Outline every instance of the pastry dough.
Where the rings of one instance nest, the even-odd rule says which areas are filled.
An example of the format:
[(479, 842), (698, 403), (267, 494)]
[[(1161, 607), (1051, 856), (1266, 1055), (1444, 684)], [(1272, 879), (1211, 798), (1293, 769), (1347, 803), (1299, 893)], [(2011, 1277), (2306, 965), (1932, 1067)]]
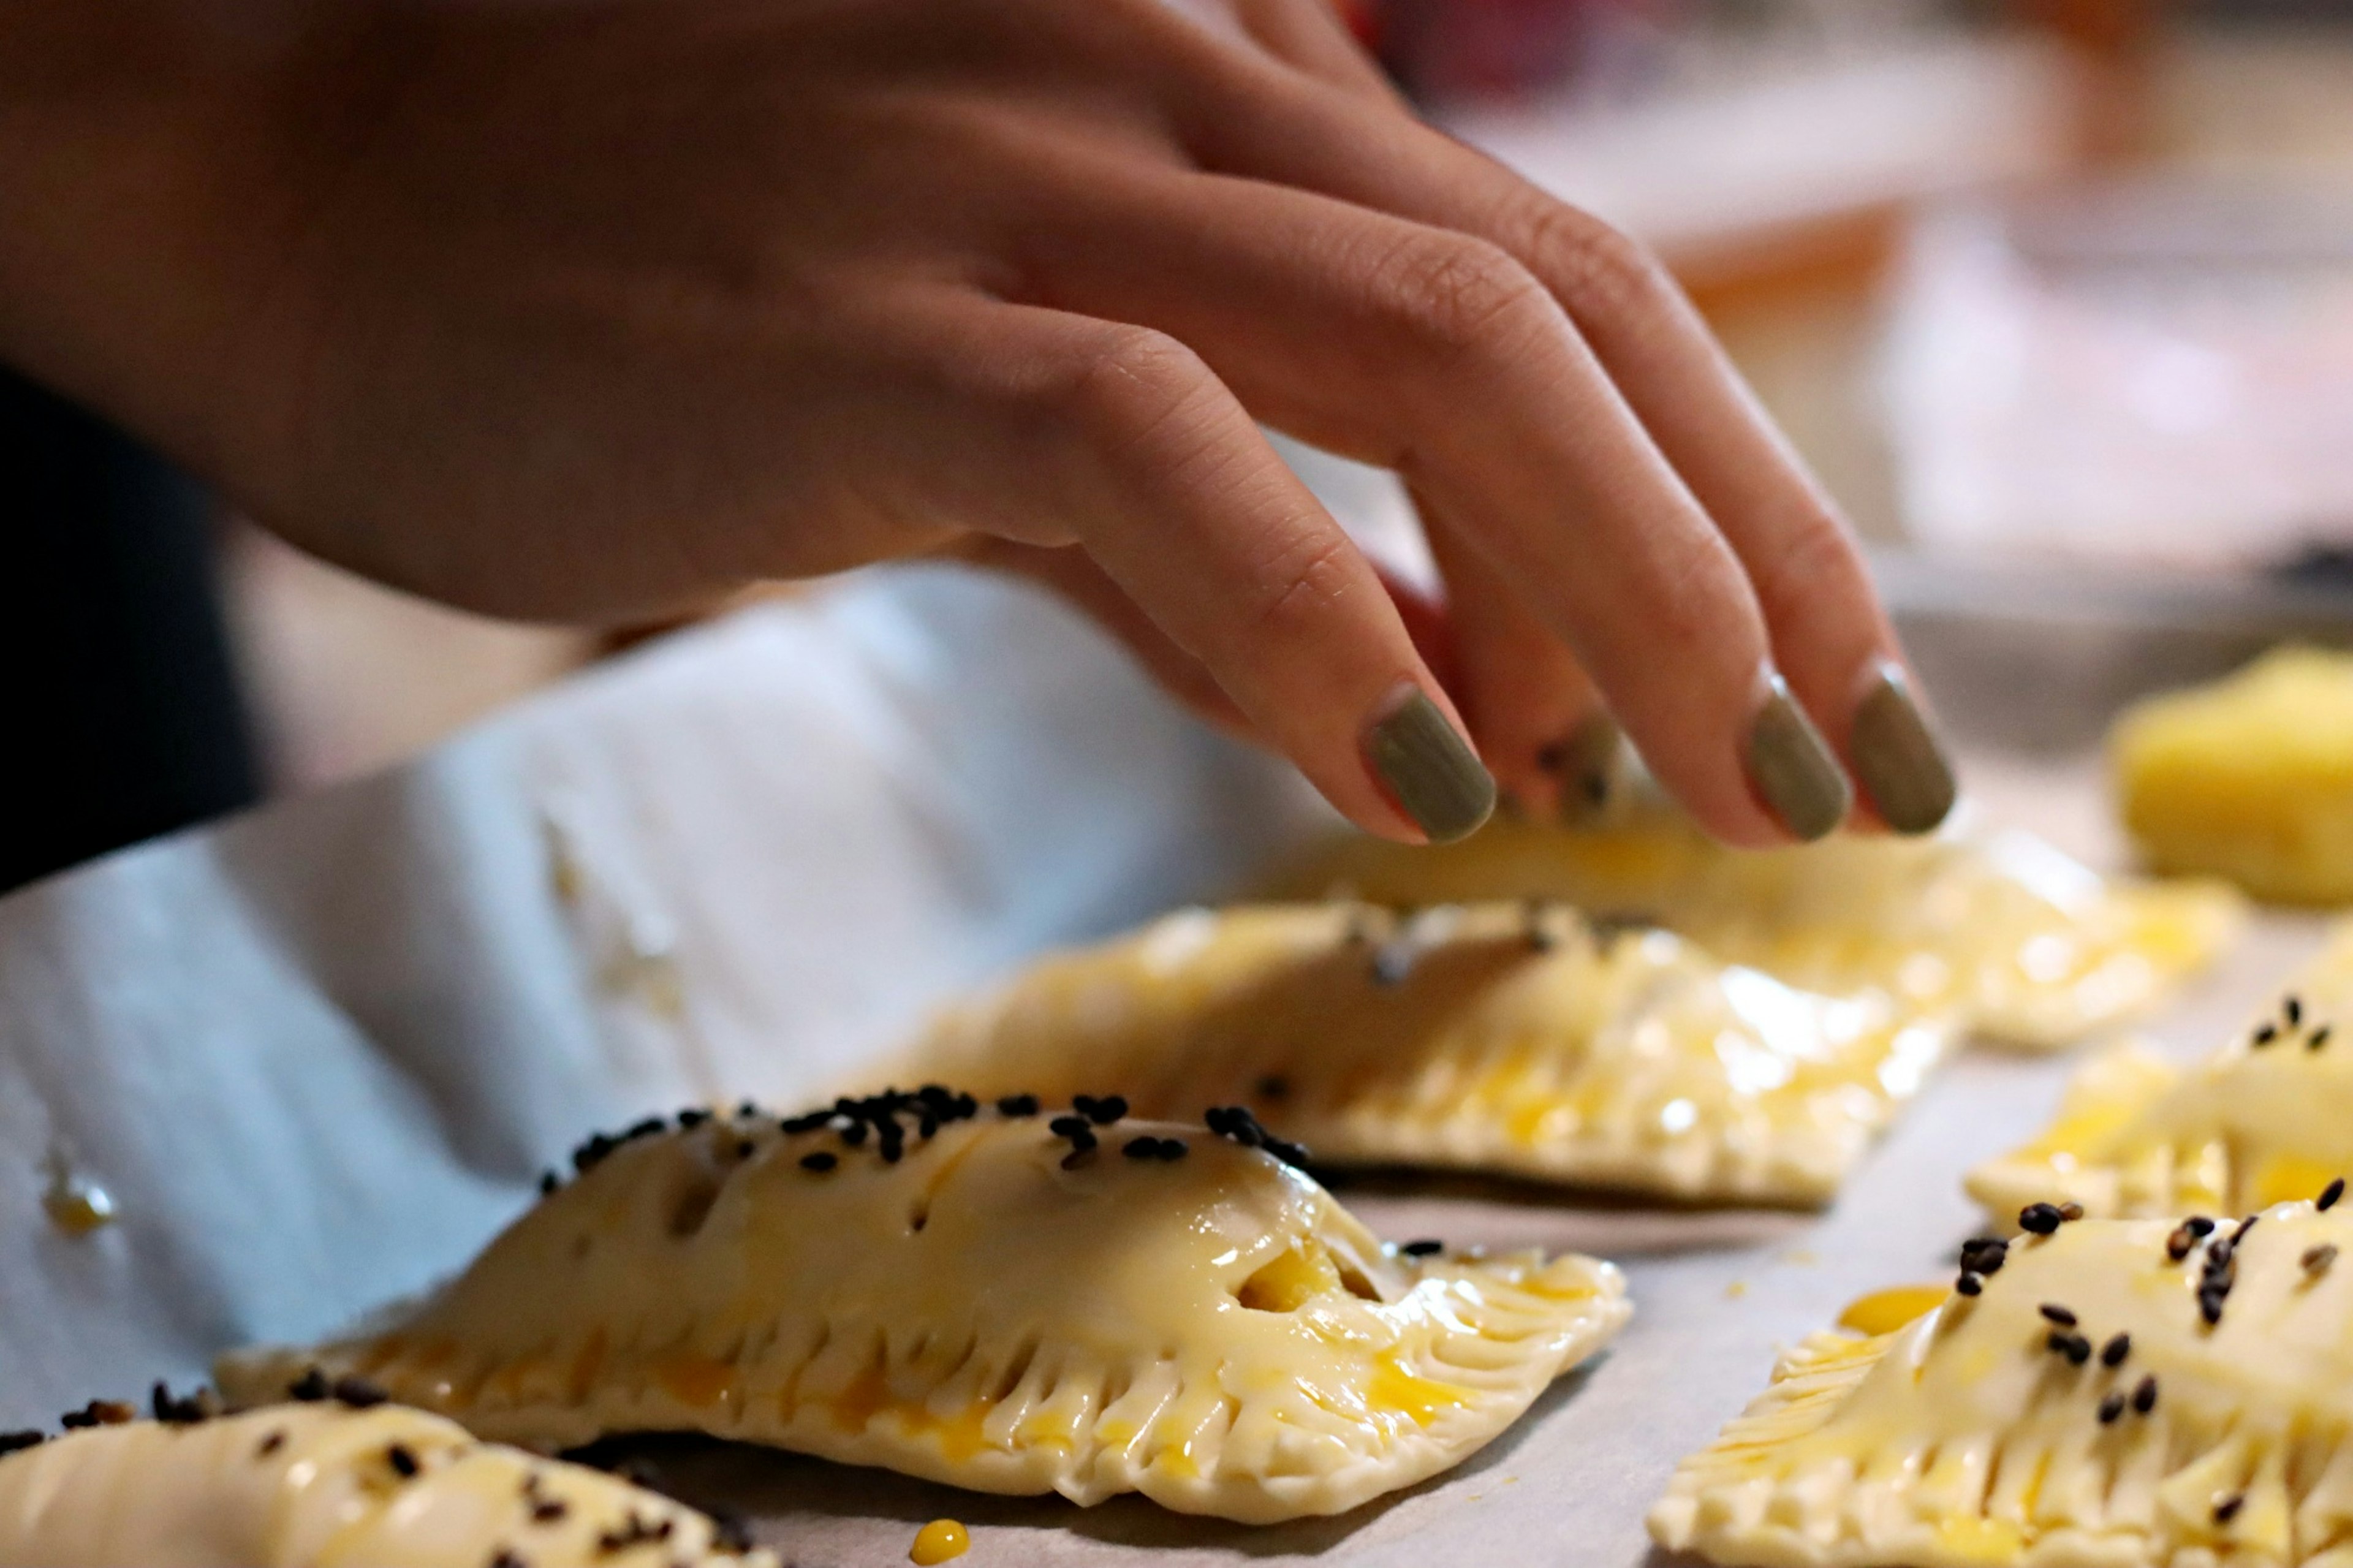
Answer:
[(332, 1402), (265, 1405), (242, 1415), (177, 1425), (143, 1420), (80, 1429), (0, 1459), (0, 1564), (7, 1568), (322, 1568), (347, 1564), (356, 1568), (648, 1568), (724, 1563), (742, 1568), (776, 1568), (774, 1554), (743, 1546), (708, 1516), (598, 1471), (476, 1441), (461, 1426), (438, 1416), (388, 1404), (358, 1410)]
[(2170, 1221), (2082, 1221), (2012, 1243), (1974, 1298), (1954, 1292), (1936, 1310), (1885, 1336), (1818, 1333), (1786, 1355), (1767, 1390), (1713, 1445), (1683, 1463), (1649, 1521), (1659, 1543), (1722, 1563), (1815, 1568), (2137, 1567), (2151, 1564), (2343, 1564), (2353, 1557), (2353, 1366), (2346, 1357), (2353, 1313), (2353, 1221), (2304, 1204), (2266, 1210), (2251, 1231), (2227, 1220), (2194, 1237)]
[(2031, 1201), (2073, 1201), (2094, 1215), (2175, 1215), (2196, 1211), (2229, 1213), (2314, 1195), (2339, 1173), (2353, 1173), (2353, 924), (2337, 930), (2325, 952), (2268, 1012), (2208, 1060), (2183, 1069), (2129, 1045), (2094, 1059), (2076, 1075), (2052, 1123), (2033, 1142), (1970, 1173), (1969, 1194), (1996, 1213), (2008, 1213)]
[(2112, 731), (2110, 752), (2124, 820), (2148, 862), (2162, 871), (2224, 875), (2261, 898), (2308, 903), (2340, 903), (2353, 898), (2353, 654), (2288, 647), (2214, 684), (2149, 699), (2125, 713)]
[(1976, 1032), (2021, 1047), (2054, 1049), (2144, 1014), (2218, 954), (2244, 921), (2243, 900), (2222, 884), (2137, 882), (2104, 878), (2031, 834), (1960, 825), (1931, 838), (1838, 836), (1816, 844), (1762, 852), (1729, 850), (1708, 840), (1681, 816), (1654, 806), (1616, 828), (1581, 833), (1500, 819), (1458, 845), (1412, 848), (1355, 838), (1282, 880), (1285, 892), (1318, 896), (1335, 889), (1388, 905), (1530, 897), (1557, 899), (1608, 916), (1656, 921), (1687, 936), (1721, 959), (1758, 967), (1796, 986), (1838, 995), (1878, 987), (1921, 1012), (1957, 1012)]
[(223, 1357), (218, 1379), (232, 1399), (269, 1394), (304, 1365), (371, 1377), (405, 1401), (449, 1413), (482, 1436), (554, 1447), (634, 1430), (694, 1430), (892, 1468), (991, 1492), (1060, 1493), (1084, 1504), (1134, 1489), (1174, 1509), (1256, 1521), (1339, 1511), (1452, 1466), (1512, 1424), (1550, 1381), (1599, 1349), (1629, 1314), (1620, 1273), (1587, 1258), (1406, 1256), (1380, 1245), (1314, 1182), (1262, 1150), (1175, 1123), (1013, 1115), (934, 1089), (858, 1107), (856, 1119), (726, 1117), (589, 1144), (583, 1175), (515, 1222), (458, 1279), (369, 1332), (311, 1351), (256, 1351)]
[(1029, 1089), (1054, 1096), (1115, 1086), (1145, 1114), (1180, 1115), (1234, 1100), (1326, 1163), (1440, 1165), (1704, 1200), (1821, 1203), (1946, 1047), (1948, 1027), (1906, 1017), (1883, 994), (1841, 1000), (1799, 992), (1757, 971), (1720, 964), (1668, 931), (1600, 930), (1566, 908), (1493, 903), (1435, 908), (1402, 921), (1371, 905), (1302, 904), (1182, 910), (1105, 946), (1051, 956), (944, 1017), (900, 1070), (904, 1080), (965, 1081), (989, 1094)]

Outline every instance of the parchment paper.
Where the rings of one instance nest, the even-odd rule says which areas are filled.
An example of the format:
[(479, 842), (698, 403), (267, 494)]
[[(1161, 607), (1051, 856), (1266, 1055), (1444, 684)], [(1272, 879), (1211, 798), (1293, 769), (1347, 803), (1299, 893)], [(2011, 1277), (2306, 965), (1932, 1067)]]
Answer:
[[(89, 1397), (195, 1377), (224, 1345), (312, 1336), (459, 1266), (530, 1198), (532, 1179), (588, 1130), (718, 1095), (789, 1103), (862, 1054), (889, 1045), (934, 1000), (1046, 943), (1106, 932), (1178, 901), (1235, 890), (1265, 860), (1331, 824), (1288, 773), (1178, 719), (1095, 634), (1022, 588), (929, 567), (865, 577), (680, 638), (564, 687), (391, 775), (148, 846), (0, 902), (0, 1427), (45, 1420)], [(1407, 1564), (1635, 1563), (1646, 1555), (1640, 1519), (1672, 1466), (1761, 1387), (1775, 1353), (1868, 1289), (1947, 1275), (1951, 1247), (1975, 1226), (1957, 1178), (2045, 1114), (2068, 1065), (1972, 1052), (1944, 1071), (1827, 1215), (1643, 1211), (1529, 1189), (1365, 1179), (1342, 1191), (1386, 1235), (1592, 1250), (1627, 1265), (1638, 1316), (1612, 1351), (1456, 1473), (1345, 1517), (1259, 1531), (1176, 1516), (1130, 1499), (1084, 1511), (1053, 1500), (999, 1500), (791, 1457), (672, 1438), (640, 1445), (670, 1486), (754, 1512), (758, 1534), (802, 1565), (902, 1563), (916, 1524), (946, 1514), (974, 1526), (973, 1565), (1303, 1560)], [(1978, 751), (1968, 759), (1984, 808), (2105, 860), (2115, 853), (2087, 763)], [(2153, 1033), (2183, 1057), (2209, 1049), (2313, 943), (2316, 922), (2276, 919)], [(43, 1161), (57, 1152), (118, 1200), (118, 1224), (73, 1238), (43, 1218)]]

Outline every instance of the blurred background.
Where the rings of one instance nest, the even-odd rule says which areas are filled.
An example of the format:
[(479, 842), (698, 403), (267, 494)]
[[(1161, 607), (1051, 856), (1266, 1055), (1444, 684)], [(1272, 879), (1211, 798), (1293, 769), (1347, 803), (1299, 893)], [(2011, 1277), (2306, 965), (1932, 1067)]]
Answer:
[[(1352, 23), (1436, 121), (1657, 247), (1875, 550), (1895, 598), (2087, 604), (2125, 592), (2236, 602), (2281, 595), (2334, 616), (2353, 586), (2353, 0), (2160, 5), (2104, 0), (1346, 0)], [(484, 623), (373, 587), (227, 520), (217, 522), (219, 584), (263, 790), (303, 789), (375, 768), (628, 640)]]

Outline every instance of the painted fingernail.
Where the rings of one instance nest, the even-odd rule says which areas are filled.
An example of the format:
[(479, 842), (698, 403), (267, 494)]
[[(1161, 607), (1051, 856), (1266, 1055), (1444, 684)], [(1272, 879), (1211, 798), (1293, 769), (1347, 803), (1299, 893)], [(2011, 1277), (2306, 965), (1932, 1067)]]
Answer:
[(1767, 698), (1753, 721), (1746, 752), (1749, 778), (1766, 805), (1795, 837), (1807, 842), (1820, 838), (1836, 829), (1846, 817), (1853, 802), (1851, 785), (1817, 729), (1793, 699), (1784, 679), (1777, 673), (1768, 677)]
[(1881, 662), (1855, 711), (1850, 745), (1856, 773), (1879, 816), (1898, 834), (1925, 834), (1938, 826), (1951, 810), (1957, 795), (1956, 778), (1941, 742), (1910, 693), (1905, 671), (1892, 660)]
[(1447, 843), (1464, 837), (1486, 821), (1496, 805), (1497, 790), (1492, 775), (1446, 716), (1419, 687), (1407, 687), (1387, 715), (1372, 724), (1364, 745), (1369, 763), (1396, 799), (1433, 843)]
[(1628, 755), (1621, 729), (1607, 713), (1596, 712), (1578, 724), (1568, 735), (1540, 749), (1536, 758), (1539, 767), (1560, 783), (1558, 816), (1565, 825), (1588, 824), (1604, 818), (1623, 794), (1627, 783)]

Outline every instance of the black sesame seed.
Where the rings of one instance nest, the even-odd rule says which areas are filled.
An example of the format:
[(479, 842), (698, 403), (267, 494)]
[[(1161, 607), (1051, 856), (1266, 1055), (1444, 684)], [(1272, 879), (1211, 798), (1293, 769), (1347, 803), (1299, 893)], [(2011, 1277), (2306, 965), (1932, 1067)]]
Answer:
[(838, 1163), (838, 1157), (830, 1152), (818, 1151), (802, 1156), (799, 1162), (801, 1168), (811, 1172), (821, 1173), (834, 1170)]
[(1975, 1272), (1964, 1271), (1957, 1279), (1955, 1289), (1962, 1296), (1974, 1298), (1980, 1294), (1983, 1289), (1982, 1278)]
[(2222, 1314), (2226, 1290), (2210, 1287), (2201, 1289), (2199, 1294), (2199, 1303), (2201, 1317), (2210, 1327), (2218, 1324)]
[(2257, 1048), (2267, 1047), (2275, 1041), (2280, 1034), (2276, 1025), (2266, 1022), (2254, 1030), (2251, 1044)]
[(734, 1145), (733, 1152), (735, 1158), (739, 1161), (750, 1160), (757, 1150), (757, 1146), (753, 1141), (746, 1139), (739, 1139)]
[(838, 1135), (845, 1145), (855, 1148), (863, 1145), (869, 1131), (868, 1123), (863, 1121), (853, 1120), (839, 1127)]
[(538, 1182), (538, 1191), (542, 1196), (551, 1195), (558, 1190), (561, 1184), (560, 1173), (552, 1169), (542, 1171)]
[(2172, 1261), (2179, 1262), (2184, 1259), (2195, 1245), (2195, 1239), (2185, 1226), (2178, 1226), (2168, 1236), (2166, 1245), (2167, 1257)]
[(347, 1375), (335, 1379), (329, 1391), (336, 1401), (350, 1408), (360, 1409), (369, 1408), (385, 1403), (389, 1396), (381, 1386), (367, 1379), (357, 1375)]
[(267, 1434), (256, 1448), (256, 1459), (268, 1458), (282, 1448), (287, 1439), (287, 1433), (282, 1429), (276, 1429)]
[(496, 1549), (487, 1563), (486, 1568), (529, 1568), (528, 1562), (510, 1548), (502, 1546)]
[(2039, 1309), (2041, 1315), (2048, 1321), (2062, 1327), (2074, 1328), (2078, 1321), (2076, 1315), (2069, 1309), (2054, 1303), (2042, 1303)]
[(779, 1124), (781, 1132), (789, 1136), (797, 1136), (821, 1130), (833, 1121), (837, 1113), (828, 1107), (785, 1119)]
[(2084, 1217), (2084, 1210), (2079, 1203), (2069, 1201), (2058, 1205), (2059, 1216), (2063, 1221), (2071, 1222), (2080, 1220)]
[(1155, 1136), (1144, 1135), (1128, 1140), (1122, 1147), (1123, 1155), (1132, 1160), (1155, 1159), (1159, 1157), (1158, 1141)]
[(2034, 1234), (2047, 1236), (2055, 1233), (2062, 1222), (2062, 1214), (2058, 1207), (2048, 1203), (2035, 1203), (2025, 1206), (2020, 1211), (2019, 1223), (2022, 1230)]
[(2244, 1493), (2234, 1492), (2215, 1502), (2211, 1516), (2216, 1524), (2227, 1524), (2241, 1511), (2245, 1500)]
[(2126, 1396), (2120, 1392), (2112, 1392), (2102, 1398), (2097, 1409), (2097, 1418), (2101, 1425), (2110, 1425), (2119, 1418), (2126, 1407)]
[(2341, 1175), (2331, 1180), (2316, 1200), (2316, 1210), (2325, 1211), (2334, 1206), (2342, 1197), (2346, 1189), (2346, 1181)]
[(1083, 1116), (1072, 1114), (1058, 1116), (1050, 1121), (1049, 1127), (1050, 1132), (1066, 1138), (1074, 1138), (1082, 1134), (1091, 1134), (1091, 1124)]
[(46, 1435), (37, 1429), (18, 1429), (0, 1433), (0, 1455), (13, 1453), (37, 1446), (47, 1440)]
[(1417, 1239), (1401, 1244), (1398, 1249), (1400, 1254), (1409, 1257), (1429, 1257), (1441, 1252), (1445, 1249), (1443, 1242), (1437, 1239)]
[(2300, 1025), (2303, 1017), (2303, 1011), (2300, 998), (2292, 993), (2284, 997), (2283, 1005), (2283, 1014), (2287, 1024), (2293, 1027)]
[(996, 1102), (996, 1108), (1000, 1116), (1010, 1119), (1032, 1118), (1039, 1113), (1039, 1104), (1038, 1097), (1030, 1094), (1016, 1094), (999, 1098)]
[(1160, 1160), (1172, 1163), (1186, 1158), (1189, 1152), (1189, 1145), (1181, 1139), (1172, 1138), (1164, 1138), (1159, 1141), (1157, 1152)]
[(682, 1131), (691, 1131), (712, 1120), (712, 1112), (706, 1108), (690, 1107), (680, 1110), (677, 1114), (678, 1126)]
[(2182, 1227), (2193, 1237), (2203, 1237), (2212, 1232), (2216, 1227), (2216, 1222), (2208, 1216), (2193, 1215), (2182, 1221)]
[(561, 1521), (568, 1515), (570, 1506), (561, 1499), (541, 1499), (534, 1501), (531, 1509), (530, 1517), (533, 1522), (540, 1524), (551, 1524)]
[(662, 1133), (670, 1130), (667, 1118), (657, 1116), (645, 1118), (628, 1127), (622, 1135), (623, 1141), (632, 1141)]
[(1094, 1100), (1091, 1106), (1083, 1108), (1083, 1113), (1092, 1121), (1099, 1125), (1107, 1125), (1124, 1118), (1129, 1113), (1129, 1103), (1124, 1097), (1115, 1094)]
[(1292, 1090), (1289, 1081), (1280, 1075), (1267, 1075), (1258, 1080), (1254, 1089), (1260, 1098), (1271, 1100), (1281, 1100), (1286, 1098)]
[(927, 1141), (934, 1137), (938, 1131), (940, 1121), (936, 1115), (927, 1111), (919, 1118), (917, 1132), (920, 1139)]
[(2234, 1231), (2231, 1239), (2234, 1246), (2242, 1239), (2254, 1226), (2261, 1216), (2259, 1214), (2248, 1215), (2242, 1219)]
[(296, 1401), (315, 1402), (327, 1399), (331, 1393), (331, 1384), (321, 1368), (313, 1366), (288, 1386), (289, 1396)]
[(2337, 1247), (2333, 1244), (2321, 1244), (2306, 1250), (2301, 1257), (2301, 1266), (2306, 1272), (2313, 1273), (2324, 1272), (2334, 1263), (2338, 1252)]
[(387, 1463), (396, 1475), (403, 1479), (412, 1479), (418, 1474), (421, 1467), (414, 1452), (403, 1444), (395, 1443), (387, 1447), (385, 1454)]
[(2101, 1352), (2102, 1364), (2107, 1368), (2113, 1369), (2120, 1365), (2129, 1355), (2131, 1347), (2129, 1333), (2120, 1332), (2111, 1338), (2103, 1347)]
[(754, 1100), (745, 1099), (739, 1101), (735, 1109), (735, 1114), (738, 1118), (748, 1120), (759, 1117), (762, 1110)]
[(2331, 1037), (2332, 1026), (2324, 1024), (2315, 1028), (2308, 1037), (2306, 1044), (2308, 1051), (2318, 1051), (2326, 1046)]
[(1963, 1243), (1958, 1262), (1963, 1268), (1983, 1275), (1990, 1275), (1999, 1271), (2006, 1261), (2008, 1243), (2000, 1238), (1989, 1237), (1976, 1237)]
[(2068, 1332), (2063, 1330), (2054, 1330), (2046, 1340), (2047, 1349), (2063, 1355), (2073, 1365), (2082, 1366), (2088, 1361), (2092, 1353), (2092, 1347), (2088, 1339), (2080, 1334)]
[(2135, 1389), (2131, 1400), (2132, 1406), (2137, 1414), (2146, 1415), (2152, 1412), (2158, 1403), (2158, 1384), (2154, 1373), (2144, 1377)]

